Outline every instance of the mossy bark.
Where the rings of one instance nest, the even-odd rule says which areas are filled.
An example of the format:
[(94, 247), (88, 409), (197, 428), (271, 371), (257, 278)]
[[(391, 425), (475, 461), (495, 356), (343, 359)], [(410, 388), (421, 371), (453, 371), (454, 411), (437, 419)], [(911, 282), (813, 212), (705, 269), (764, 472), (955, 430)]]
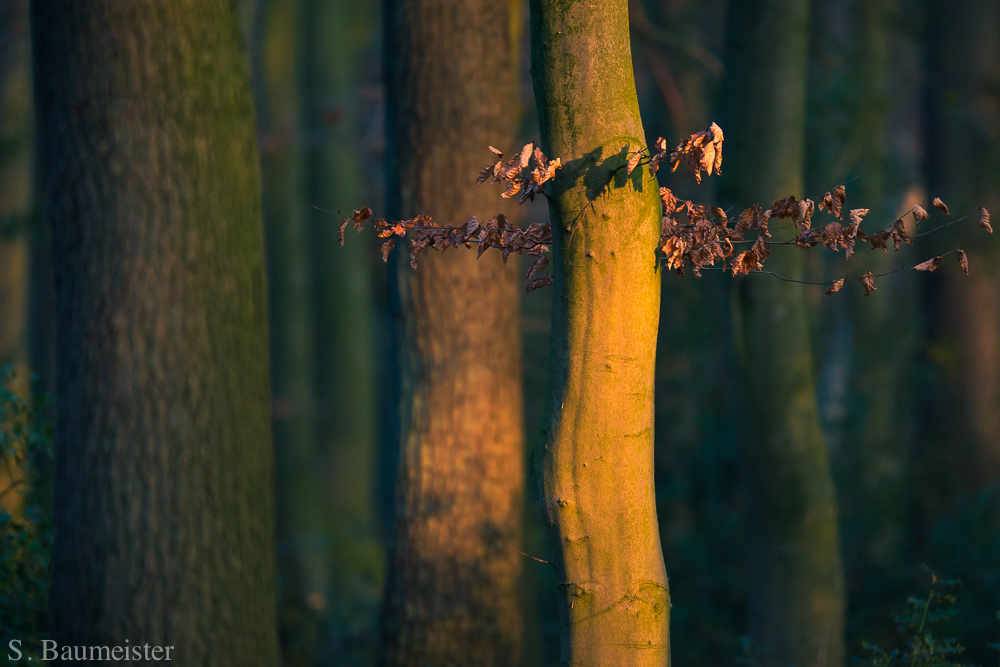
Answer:
[[(506, 268), (495, 251), (477, 260), (474, 251), (425, 252), (415, 272), (407, 266), (404, 248), (394, 281), (397, 331), (393, 364), (400, 411), (396, 440), (399, 450), (395, 536), (385, 598), (381, 663), (385, 665), (518, 665), (521, 636), (518, 584), (523, 558), (516, 551), (520, 542), (524, 472), (518, 282), (515, 262)], [(474, 187), (476, 174), (492, 158), (487, 146), (513, 146), (515, 114), (510, 111), (515, 95), (511, 66), (509, 3), (486, 0), (390, 0), (384, 4), (388, 147), (388, 214), (395, 218), (426, 213), (442, 224), (460, 224), (473, 214), (483, 221), (504, 208), (495, 186)]]
[(627, 155), (645, 146), (632, 69), (626, 1), (533, 0), (531, 4), (532, 73), (544, 152), (564, 160), (550, 199), (555, 279), (548, 404), (541, 444), (535, 454), (536, 472), (558, 575), (563, 665), (666, 665), (669, 660), (669, 593), (659, 539), (653, 491), (653, 390), (660, 283), (655, 254), (661, 222), (657, 183), (645, 168), (626, 176)]
[[(844, 659), (843, 633), (844, 601), (835, 493), (815, 395), (807, 310), (802, 285), (753, 274), (742, 283), (743, 305), (736, 335), (743, 366), (743, 423), (740, 436), (747, 483), (750, 593), (749, 630), (756, 651), (768, 665), (841, 665)], [(727, 102), (733, 118), (727, 120), (726, 201), (744, 207), (759, 202), (764, 205), (792, 194), (803, 199), (808, 3), (804, 0), (756, 0), (732, 6), (728, 29)], [(767, 262), (768, 269), (802, 277), (807, 262), (803, 250), (777, 247)]]
[(318, 474), (322, 480), (326, 555), (329, 571), (326, 594), (330, 637), (329, 652), (339, 666), (351, 667), (373, 663), (385, 556), (375, 509), (376, 419), (376, 366), (375, 293), (372, 276), (378, 257), (371, 244), (353, 232), (345, 247), (339, 247), (337, 228), (339, 219), (308, 205), (346, 212), (375, 196), (377, 188), (367, 177), (373, 168), (365, 164), (367, 118), (360, 90), (366, 66), (375, 58), (378, 5), (347, 0), (302, 0), (299, 61), (300, 125), (303, 136), (303, 179), (310, 245), (312, 324), (314, 332), (313, 376), (315, 397)]
[(273, 665), (278, 662), (274, 590), (272, 458), (260, 179), (249, 74), (233, 6), (222, 0), (192, 0), (67, 3), (39, 0), (31, 4), (41, 183), (46, 212), (52, 222), (58, 333), (55, 534), (52, 593), (54, 637), (62, 645), (121, 645), (124, 640), (176, 647), (172, 658), (186, 665)]

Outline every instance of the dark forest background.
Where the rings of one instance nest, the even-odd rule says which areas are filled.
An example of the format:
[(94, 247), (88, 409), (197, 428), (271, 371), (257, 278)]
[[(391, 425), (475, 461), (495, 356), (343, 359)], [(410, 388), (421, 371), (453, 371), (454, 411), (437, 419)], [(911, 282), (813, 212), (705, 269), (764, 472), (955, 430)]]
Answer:
[[(392, 522), (396, 453), (392, 444), (390, 268), (381, 261), (375, 238), (353, 234), (342, 250), (336, 236), (341, 216), (366, 205), (385, 210), (386, 93), (383, 83), (383, 30), (379, 2), (344, 0), (245, 0), (239, 6), (251, 67), (263, 181), (278, 516), (278, 622), (285, 665), (374, 665)], [(858, 253), (849, 268), (884, 273), (960, 245), (969, 251), (971, 276), (948, 264), (932, 275), (903, 271), (886, 276), (868, 298), (856, 284), (831, 297), (819, 285), (806, 288), (816, 394), (835, 483), (845, 575), (847, 656), (863, 656), (862, 640), (892, 647), (901, 641), (892, 615), (929, 585), (924, 565), (963, 582), (955, 589), (957, 614), (944, 631), (967, 647), (962, 662), (993, 664), (1000, 635), (1000, 256), (997, 243), (970, 224), (923, 238), (906, 254)], [(939, 195), (958, 216), (996, 205), (1000, 188), (1000, 4), (990, 0), (814, 0), (809, 3), (805, 193), (814, 197), (846, 182), (849, 205), (871, 208), (868, 220), (886, 221)], [(741, 350), (732, 333), (742, 284), (773, 278), (708, 272), (700, 279), (664, 272), (656, 388), (656, 499), (672, 599), (672, 656), (678, 665), (754, 662), (747, 636), (746, 493), (738, 446), (748, 401), (736, 374)], [(51, 237), (37, 194), (28, 0), (3, 0), (0, 4), (0, 365), (6, 365), (3, 420), (34, 424), (30, 452), (6, 458), (0, 490), (34, 469), (34, 484), (0, 496), (5, 525), (17, 527), (17, 541), (5, 532), (4, 558), (21, 560), (0, 574), (0, 637), (46, 634), (49, 457), (46, 426), (59, 402), (55, 390)], [(632, 0), (629, 7), (636, 82), (649, 143), (663, 135), (671, 145), (717, 121), (728, 134), (742, 107), (727, 91), (727, 21), (738, 21), (741, 0)], [(558, 664), (555, 576), (547, 565), (525, 557), (520, 585), (525, 666)], [(526, 442), (531, 446), (541, 419), (549, 346), (550, 292), (543, 289), (521, 296), (520, 322)], [(528, 65), (528, 11), (515, 0), (510, 13), (518, 40), (515, 94), (506, 104), (517, 120), (517, 147), (539, 136)], [(550, 559), (532, 483), (528, 483), (521, 551), (544, 560)], [(810, 252), (803, 279), (820, 282), (843, 275), (843, 258)], [(679, 196), (717, 201), (712, 178), (700, 186), (682, 172), (660, 176)], [(521, 224), (546, 220), (546, 206), (520, 207)]]

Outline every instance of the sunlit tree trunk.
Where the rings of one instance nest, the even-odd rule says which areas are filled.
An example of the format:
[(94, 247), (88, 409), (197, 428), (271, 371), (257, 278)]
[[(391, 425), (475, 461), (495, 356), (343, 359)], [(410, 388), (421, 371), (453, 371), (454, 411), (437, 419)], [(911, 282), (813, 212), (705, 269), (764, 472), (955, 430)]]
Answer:
[(303, 137), (303, 181), (309, 237), (314, 338), (313, 370), (317, 427), (317, 471), (322, 481), (326, 557), (329, 574), (325, 593), (331, 636), (328, 657), (344, 667), (373, 663), (385, 556), (375, 510), (376, 396), (376, 365), (375, 292), (372, 285), (372, 267), (379, 257), (363, 239), (353, 238), (340, 249), (337, 231), (339, 219), (312, 207), (347, 211), (372, 197), (378, 188), (370, 179), (372, 168), (365, 169), (371, 121), (366, 115), (361, 88), (366, 69), (376, 58), (378, 5), (350, 0), (304, 0), (300, 17), (301, 35), (299, 73), (301, 130)]
[(550, 202), (555, 276), (548, 405), (542, 442), (534, 455), (544, 514), (548, 522), (559, 586), (563, 665), (666, 665), (669, 660), (669, 595), (656, 518), (653, 487), (653, 389), (660, 282), (654, 254), (661, 226), (657, 182), (643, 168), (627, 178), (621, 167), (632, 153), (645, 145), (632, 71), (626, 0), (566, 3), (553, 0), (531, 0), (532, 73), (544, 152), (563, 161)]
[(273, 572), (273, 482), (260, 179), (249, 74), (232, 4), (221, 0), (100, 0), (71, 4), (41, 0), (31, 3), (41, 183), (46, 212), (52, 223), (58, 325), (55, 514), (52, 598), (54, 637), (60, 644), (118, 646), (129, 640), (174, 648), (171, 659), (187, 665), (271, 666), (278, 663)]
[[(518, 590), (522, 556), (517, 553), (520, 537), (524, 463), (518, 313), (518, 278), (513, 261), (506, 269), (495, 251), (477, 260), (474, 252), (426, 253), (416, 273), (407, 266), (404, 248), (394, 284), (397, 331), (394, 370), (399, 403), (396, 525), (384, 604), (382, 665), (518, 665), (521, 635)], [(388, 150), (388, 213), (395, 218), (426, 213), (442, 224), (461, 223), (474, 214), (484, 221), (502, 208), (497, 187), (473, 187), (477, 172), (492, 158), (487, 146), (513, 147), (516, 95), (511, 69), (509, 3), (486, 0), (390, 0), (384, 3)]]
[[(839, 550), (836, 499), (815, 396), (808, 318), (802, 285), (752, 274), (743, 283), (744, 301), (736, 336), (744, 373), (741, 439), (748, 494), (749, 575), (750, 593), (749, 628), (754, 647), (767, 664), (837, 666), (844, 661), (843, 630), (844, 617), (843, 574)], [(726, 201), (742, 207), (759, 202), (765, 206), (791, 194), (803, 199), (808, 3), (804, 0), (757, 0), (732, 5), (729, 24), (727, 103), (733, 117), (726, 122), (728, 159)], [(767, 267), (796, 278), (804, 274), (806, 253), (792, 248), (775, 248)], [(789, 233), (776, 232), (776, 239)]]

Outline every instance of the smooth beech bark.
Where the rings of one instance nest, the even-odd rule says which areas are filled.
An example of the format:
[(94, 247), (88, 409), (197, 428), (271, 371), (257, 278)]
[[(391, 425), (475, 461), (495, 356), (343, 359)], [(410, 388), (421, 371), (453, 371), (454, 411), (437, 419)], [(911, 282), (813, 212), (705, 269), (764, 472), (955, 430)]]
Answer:
[[(385, 599), (381, 664), (393, 667), (416, 665), (466, 665), (506, 667), (519, 664), (521, 635), (518, 585), (523, 557), (517, 553), (521, 532), (524, 461), (519, 326), (519, 278), (514, 261), (506, 268), (495, 251), (480, 257), (466, 250), (422, 254), (417, 272), (409, 267), (404, 246), (393, 285), (396, 331), (393, 372), (400, 412), (395, 440), (399, 453), (395, 532)], [(394, 218), (426, 213), (442, 224), (460, 224), (474, 214), (483, 222), (505, 206), (497, 186), (473, 186), (480, 168), (491, 160), (490, 145), (513, 149), (516, 93), (511, 65), (509, 3), (490, 0), (389, 0), (384, 4), (388, 143), (388, 214)]]
[[(744, 278), (742, 320), (735, 333), (743, 367), (743, 416), (740, 436), (747, 483), (750, 591), (749, 629), (754, 648), (765, 664), (837, 666), (843, 663), (844, 600), (835, 493), (815, 395), (807, 310), (802, 286), (761, 274)], [(792, 194), (803, 199), (808, 5), (807, 0), (754, 0), (732, 6), (728, 29), (727, 102), (732, 118), (727, 121), (725, 201), (743, 207), (759, 202), (764, 206)], [(768, 269), (799, 277), (805, 272), (805, 252), (794, 248), (776, 247), (768, 261)]]
[(95, 0), (83, 3), (36, 0), (31, 7), (41, 182), (45, 210), (52, 224), (58, 331), (55, 500), (52, 599), (54, 638), (60, 645), (111, 646), (125, 641), (174, 646), (174, 660), (186, 665), (271, 666), (278, 663), (273, 566), (273, 478), (260, 176), (249, 73), (233, 5), (225, 0)]
[(624, 166), (629, 154), (645, 146), (632, 69), (627, 0), (531, 0), (532, 73), (544, 153), (564, 160), (550, 199), (555, 280), (548, 405), (542, 442), (534, 455), (544, 514), (548, 523), (559, 584), (563, 664), (613, 667), (666, 665), (669, 660), (669, 594), (654, 505), (653, 460), (654, 371), (661, 282), (655, 256), (661, 220), (657, 182), (644, 167), (627, 178)]

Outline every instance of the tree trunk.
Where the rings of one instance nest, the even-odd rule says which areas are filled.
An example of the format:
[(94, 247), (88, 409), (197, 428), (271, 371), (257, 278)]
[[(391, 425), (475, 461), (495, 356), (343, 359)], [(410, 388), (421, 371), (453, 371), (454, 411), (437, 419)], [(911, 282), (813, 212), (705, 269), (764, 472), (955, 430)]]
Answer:
[[(736, 334), (744, 365), (744, 425), (741, 433), (749, 506), (750, 637), (767, 664), (837, 666), (844, 661), (843, 630), (844, 616), (843, 573), (840, 559), (835, 495), (816, 401), (806, 306), (802, 285), (753, 274), (745, 279), (742, 324)], [(792, 194), (803, 198), (808, 4), (805, 0), (756, 0), (734, 5), (729, 20), (728, 103), (732, 119), (727, 121), (728, 201), (743, 207), (759, 202), (764, 205)], [(805, 252), (792, 248), (776, 248), (767, 268), (796, 277), (805, 272)]]
[(116, 646), (125, 643), (173, 646), (172, 659), (187, 665), (275, 665), (278, 659), (274, 611), (272, 461), (260, 180), (249, 77), (234, 9), (223, 0), (192, 0), (67, 3), (37, 0), (31, 4), (42, 189), (53, 232), (58, 342), (54, 580), (51, 588), (55, 638), (60, 644)]
[(32, 206), (30, 53), (28, 41), (28, 4), (26, 0), (8, 0), (0, 9), (0, 366), (24, 361), (28, 259), (28, 246), (25, 231)]
[(301, 38), (299, 0), (270, 0), (262, 4), (256, 20), (255, 70), (262, 171), (263, 212), (266, 243), (270, 332), (271, 387), (274, 398), (274, 434), (277, 498), (277, 556), (279, 627), (284, 662), (289, 665), (313, 664), (317, 648), (316, 612), (321, 609), (327, 590), (327, 567), (321, 482), (317, 469), (316, 432), (313, 411), (313, 340), (308, 227), (303, 190), (302, 137), (299, 130), (298, 45)]
[(557, 571), (562, 633), (562, 660), (564, 665), (666, 665), (669, 660), (669, 594), (659, 538), (653, 491), (653, 389), (660, 283), (655, 256), (661, 221), (657, 183), (644, 168), (627, 177), (621, 167), (632, 153), (645, 145), (633, 77), (626, 0), (564, 4), (553, 0), (531, 0), (532, 71), (544, 153), (564, 160), (550, 199), (555, 280), (548, 414), (543, 423), (543, 442), (534, 458)]
[[(522, 557), (516, 551), (520, 540), (524, 461), (518, 313), (518, 276), (513, 262), (506, 269), (495, 251), (477, 260), (474, 252), (458, 251), (442, 255), (425, 253), (416, 272), (400, 264), (394, 285), (397, 328), (395, 382), (399, 392), (399, 462), (395, 538), (384, 607), (382, 665), (517, 665), (519, 660), (521, 630), (518, 589)], [(396, 217), (428, 213), (443, 224), (461, 223), (473, 214), (484, 221), (501, 208), (498, 189), (473, 185), (479, 170), (491, 157), (487, 146), (512, 146), (515, 115), (510, 112), (516, 93), (511, 69), (509, 3), (484, 0), (388, 0), (385, 5), (389, 215)]]
[[(879, 290), (866, 298), (857, 285), (834, 298), (814, 297), (821, 302), (814, 332), (819, 401), (838, 497), (848, 607), (847, 646), (856, 646), (862, 638), (882, 645), (883, 637), (872, 635), (909, 589), (913, 572), (906, 562), (909, 469), (916, 432), (919, 365), (916, 356), (920, 326), (917, 288), (927, 277), (908, 270), (878, 280)], [(808, 191), (815, 194), (847, 181), (848, 205), (872, 209), (862, 229), (873, 232), (900, 213), (929, 200), (922, 185), (921, 94), (922, 49), (916, 18), (900, 0), (873, 0), (859, 4), (849, 0), (825, 0), (814, 4), (811, 24), (825, 39), (811, 41), (807, 155)], [(859, 257), (846, 263), (841, 255), (823, 252), (828, 275), (859, 274), (866, 268), (877, 274), (890, 272), (912, 257), (863, 250), (859, 242)], [(883, 639), (890, 641), (888, 626)]]
[(376, 418), (376, 370), (375, 291), (372, 285), (372, 262), (378, 259), (370, 244), (355, 238), (340, 249), (337, 231), (339, 220), (308, 205), (313, 204), (327, 210), (345, 209), (374, 195), (376, 189), (366, 177), (364, 161), (365, 111), (361, 98), (362, 71), (376, 56), (377, 5), (346, 0), (304, 0), (301, 18), (300, 78), (305, 200), (311, 248), (314, 387), (317, 417), (317, 452), (325, 513), (326, 551), (329, 574), (326, 591), (331, 637), (328, 659), (346, 667), (373, 663), (385, 557), (375, 508)]
[[(1000, 337), (1000, 272), (995, 269), (1000, 254), (985, 232), (973, 225), (955, 225), (953, 236), (969, 254), (971, 278), (954, 271), (943, 272), (931, 296), (930, 311), (939, 315), (929, 318), (939, 393), (929, 405), (929, 428), (942, 444), (930, 474), (937, 475), (948, 469), (957, 474), (966, 490), (974, 491), (1000, 481)], [(988, 0), (976, 0), (963, 3), (928, 2), (928, 21), (932, 36), (928, 44), (928, 157), (928, 183), (933, 195), (942, 197), (956, 218), (984, 206), (995, 213), (1000, 202), (996, 186), (1000, 170), (1000, 105), (996, 93), (996, 76), (1000, 55), (1000, 7)], [(932, 248), (930, 237), (924, 247)]]

